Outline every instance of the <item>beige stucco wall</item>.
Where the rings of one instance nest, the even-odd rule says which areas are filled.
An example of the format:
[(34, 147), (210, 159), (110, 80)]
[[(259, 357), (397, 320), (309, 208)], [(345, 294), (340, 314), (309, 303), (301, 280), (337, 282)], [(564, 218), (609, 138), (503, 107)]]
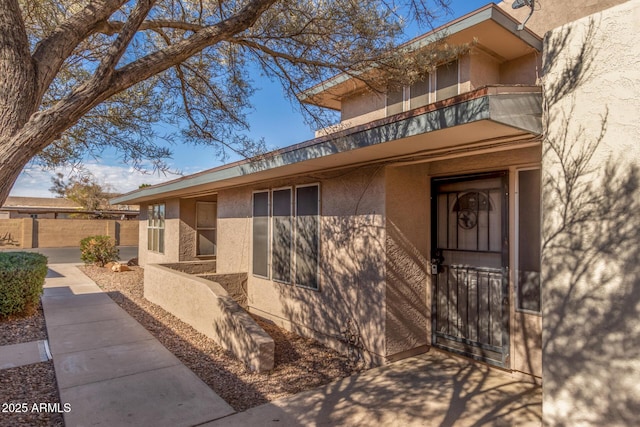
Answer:
[(252, 189), (247, 187), (236, 189), (223, 190), (218, 193), (218, 221), (217, 238), (218, 242), (217, 251), (217, 271), (221, 273), (249, 272), (250, 261), (252, 222)]
[[(541, 36), (548, 31), (557, 27), (622, 3), (628, 0), (586, 0), (568, 1), (546, 0), (535, 0), (535, 6), (534, 13), (525, 26)], [(507, 0), (500, 2), (495, 2), (505, 11), (515, 17), (522, 23), (526, 18), (531, 8), (525, 7), (515, 10), (511, 6), (514, 0)]]
[(180, 261), (179, 255), (181, 246), (180, 241), (180, 199), (176, 198), (154, 202), (155, 203), (165, 203), (165, 229), (164, 234), (165, 242), (164, 253), (155, 252), (147, 250), (148, 244), (147, 221), (147, 204), (140, 204), (139, 239), (139, 264), (143, 266), (149, 263), (168, 263)]
[(501, 84), (510, 85), (514, 84), (533, 85), (540, 84), (538, 83), (541, 72), (542, 53), (533, 50), (532, 53), (500, 64), (500, 76), (499, 80)]
[(468, 54), (471, 60), (470, 67), (470, 90), (474, 90), (490, 84), (502, 83), (500, 80), (500, 69), (498, 60), (484, 52), (478, 49), (474, 49)]
[(213, 339), (220, 345), (231, 352), (248, 366), (252, 371), (265, 372), (274, 368), (274, 341), (229, 294), (219, 283), (156, 264), (145, 267), (144, 297), (163, 308), (190, 325), (199, 332)]
[(640, 405), (640, 291), (640, 61), (640, 1), (634, 0), (555, 30), (547, 39), (545, 58), (550, 72), (544, 77), (549, 126), (544, 148), (543, 175), (545, 180), (543, 222), (546, 245), (543, 255), (543, 289), (544, 319), (543, 346), (544, 420), (547, 425), (592, 425), (625, 426), (637, 424)]
[(225, 190), (218, 193), (218, 273), (250, 272), (251, 261), (251, 197), (252, 191), (309, 183), (320, 183), (321, 205), (321, 224), (320, 291), (315, 291), (248, 275), (248, 303), (250, 311), (266, 317), (287, 328), (307, 336), (312, 336), (339, 349), (343, 334), (348, 330), (357, 336), (363, 348), (363, 356), (381, 362), (384, 355), (384, 248), (384, 168), (372, 167), (310, 177), (261, 183), (260, 187)]
[(385, 300), (386, 312), (385, 333), (387, 357), (426, 346), (431, 343), (431, 324), (430, 288), (431, 284), (428, 265), (430, 218), (430, 189), (429, 178), (423, 165), (399, 167), (387, 167), (385, 192), (386, 200), (386, 255), (385, 264), (386, 296)]

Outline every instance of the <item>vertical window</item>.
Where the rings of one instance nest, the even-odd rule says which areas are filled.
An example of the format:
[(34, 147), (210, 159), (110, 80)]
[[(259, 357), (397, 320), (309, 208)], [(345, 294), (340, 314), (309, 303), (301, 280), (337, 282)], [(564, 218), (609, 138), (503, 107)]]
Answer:
[(436, 101), (452, 97), (458, 95), (458, 60), (456, 60), (437, 67), (436, 72)]
[(148, 250), (153, 252), (164, 253), (164, 239), (165, 217), (165, 204), (154, 204), (148, 206), (147, 217), (148, 215)]
[(403, 112), (404, 102), (404, 87), (400, 86), (393, 86), (388, 89), (387, 96), (387, 108), (386, 115), (389, 116)]
[(429, 104), (429, 82), (427, 77), (425, 80), (416, 82), (410, 86), (410, 108), (412, 109), (420, 107)]
[(541, 256), (541, 174), (540, 169), (518, 171), (518, 188), (517, 207), (518, 213), (517, 228), (518, 244), (517, 269), (516, 273), (518, 309), (536, 312), (541, 312), (541, 287), (540, 278)]
[(252, 270), (254, 275), (268, 278), (269, 273), (268, 269), (269, 253), (269, 191), (255, 192), (253, 195), (253, 260)]
[(272, 279), (276, 281), (287, 283), (291, 283), (291, 264), (293, 240), (292, 237), (293, 232), (292, 223), (292, 191), (290, 188), (273, 190), (272, 195)]
[(196, 256), (216, 256), (216, 234), (217, 212), (217, 204), (214, 202), (196, 202), (196, 217), (197, 251)]
[(295, 283), (300, 286), (308, 287), (314, 289), (318, 289), (319, 285), (318, 277), (319, 259), (319, 185), (296, 187), (296, 210), (295, 233), (296, 237), (295, 260)]

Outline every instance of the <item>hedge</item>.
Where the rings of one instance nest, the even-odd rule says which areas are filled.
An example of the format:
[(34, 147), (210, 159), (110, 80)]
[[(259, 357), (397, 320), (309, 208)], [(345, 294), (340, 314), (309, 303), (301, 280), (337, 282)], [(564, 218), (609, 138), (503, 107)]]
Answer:
[(27, 313), (38, 305), (39, 298), (43, 291), (43, 287), (47, 271), (47, 258), (39, 253), (19, 252), (0, 252), (0, 319), (11, 315)]

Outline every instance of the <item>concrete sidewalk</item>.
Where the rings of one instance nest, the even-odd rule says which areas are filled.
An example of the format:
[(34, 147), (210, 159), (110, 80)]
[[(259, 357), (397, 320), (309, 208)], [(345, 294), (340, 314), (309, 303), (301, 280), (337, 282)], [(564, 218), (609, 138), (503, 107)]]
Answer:
[(194, 374), (72, 264), (51, 265), (42, 300), (61, 402), (71, 404), (71, 411), (64, 414), (65, 425), (152, 426), (319, 426), (537, 426), (541, 425), (542, 399), (540, 386), (519, 381), (502, 371), (436, 350), (381, 367), (305, 392), (237, 413)]
[(500, 426), (541, 427), (542, 411), (542, 394), (540, 386), (518, 381), (507, 374), (480, 364), (431, 349), (431, 352), (373, 369), (328, 385), (269, 403), (203, 425), (210, 427), (283, 426), (291, 427), (324, 426), (435, 426)]
[(67, 427), (85, 425), (126, 426), (192, 426), (233, 414), (233, 409), (217, 395), (146, 330), (123, 310), (93, 282), (72, 264), (52, 264), (46, 282), (42, 301), (51, 351), (62, 404), (69, 403), (71, 410), (63, 415)]

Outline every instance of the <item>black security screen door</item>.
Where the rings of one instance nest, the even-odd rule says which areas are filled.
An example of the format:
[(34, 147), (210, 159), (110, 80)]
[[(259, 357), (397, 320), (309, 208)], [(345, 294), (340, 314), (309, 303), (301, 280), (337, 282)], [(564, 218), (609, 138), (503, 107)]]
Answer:
[(432, 180), (432, 264), (433, 292), (432, 307), (433, 345), (454, 352), (503, 367), (508, 367), (509, 345), (508, 251), (507, 172), (494, 173), (450, 178), (440, 178)]

